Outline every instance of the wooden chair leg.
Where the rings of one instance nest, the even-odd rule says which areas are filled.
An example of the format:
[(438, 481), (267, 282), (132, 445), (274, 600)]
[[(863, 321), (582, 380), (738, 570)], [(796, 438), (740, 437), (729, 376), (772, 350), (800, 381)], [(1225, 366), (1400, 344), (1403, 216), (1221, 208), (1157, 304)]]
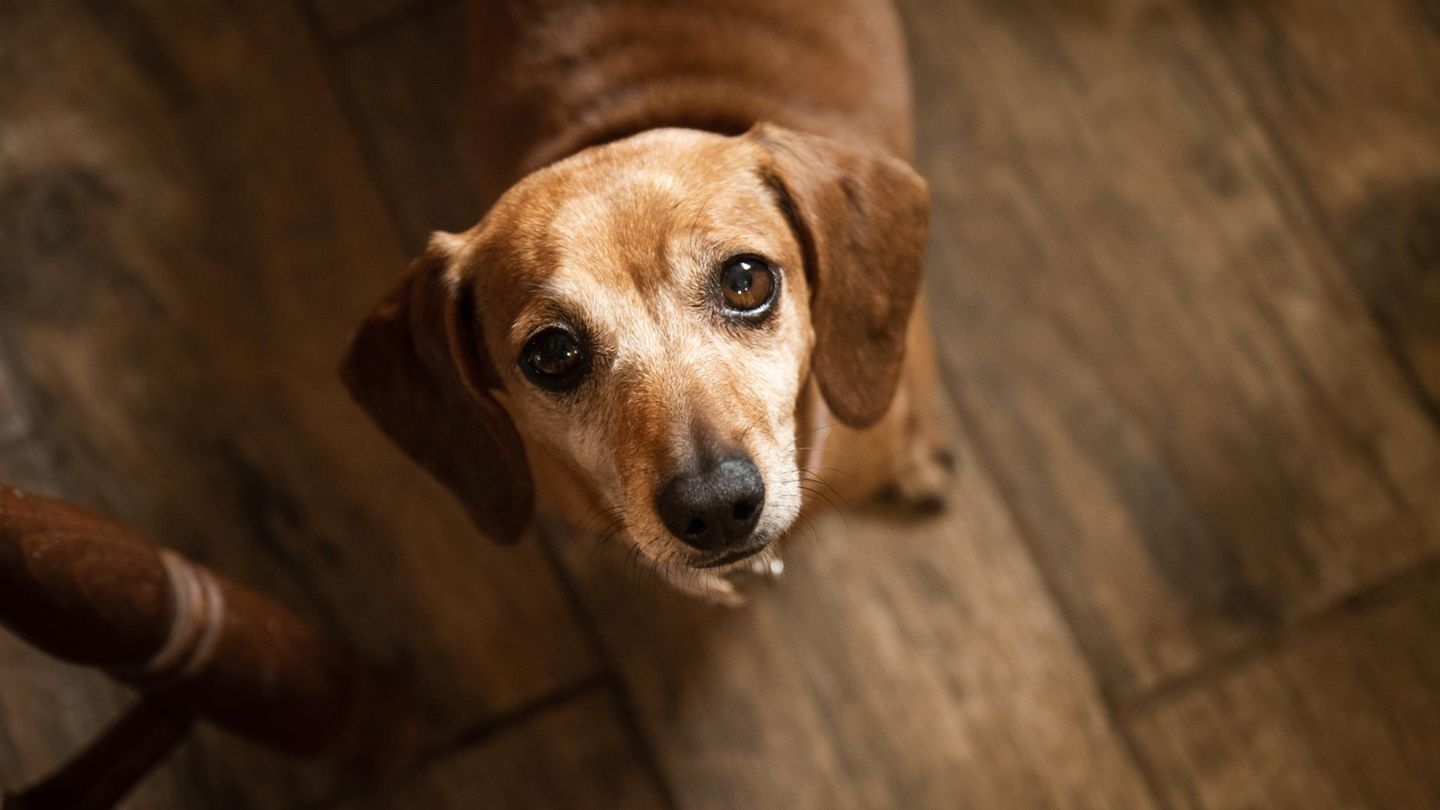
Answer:
[(37, 784), (3, 800), (3, 810), (108, 810), (121, 800), (145, 774), (169, 753), (187, 734), (194, 722), (194, 715), (152, 697), (142, 700), (67, 764)]
[(2, 810), (109, 807), (182, 738), (195, 717), (212, 722), (283, 753), (337, 756), (371, 779), (397, 770), (417, 752), (419, 716), (406, 688), (357, 658), (349, 649), (273, 601), (227, 580), (169, 550), (156, 548), (134, 528), (57, 500), (0, 486), (0, 625), (53, 656), (100, 669), (143, 692), (142, 702), (67, 766), (42, 783), (8, 800)]

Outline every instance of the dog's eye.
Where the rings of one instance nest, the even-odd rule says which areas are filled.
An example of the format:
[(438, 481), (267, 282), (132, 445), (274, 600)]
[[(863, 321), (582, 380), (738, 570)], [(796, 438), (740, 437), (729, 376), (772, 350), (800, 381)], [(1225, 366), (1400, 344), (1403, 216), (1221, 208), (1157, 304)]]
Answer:
[(721, 293), (728, 308), (742, 315), (758, 315), (765, 311), (774, 295), (776, 284), (775, 271), (766, 260), (754, 255), (740, 255), (727, 260), (721, 269), (720, 280)]
[(540, 331), (529, 339), (522, 350), (520, 364), (524, 373), (531, 382), (544, 389), (552, 391), (563, 391), (576, 387), (590, 369), (590, 357), (578, 337), (568, 329), (560, 326), (551, 326)]

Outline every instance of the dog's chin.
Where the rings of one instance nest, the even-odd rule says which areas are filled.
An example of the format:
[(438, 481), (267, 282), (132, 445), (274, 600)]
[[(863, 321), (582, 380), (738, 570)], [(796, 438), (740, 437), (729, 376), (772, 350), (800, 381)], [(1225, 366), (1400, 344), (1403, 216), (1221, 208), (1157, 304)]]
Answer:
[(788, 526), (777, 531), (773, 529), (757, 533), (746, 545), (708, 554), (698, 554), (688, 548), (689, 554), (676, 554), (673, 546), (662, 553), (658, 558), (642, 551), (643, 556), (649, 557), (660, 577), (680, 591), (710, 603), (731, 607), (739, 607), (745, 600), (731, 578), (748, 572), (759, 573), (758, 564), (773, 575), (779, 571), (779, 561), (769, 551), (784, 534)]

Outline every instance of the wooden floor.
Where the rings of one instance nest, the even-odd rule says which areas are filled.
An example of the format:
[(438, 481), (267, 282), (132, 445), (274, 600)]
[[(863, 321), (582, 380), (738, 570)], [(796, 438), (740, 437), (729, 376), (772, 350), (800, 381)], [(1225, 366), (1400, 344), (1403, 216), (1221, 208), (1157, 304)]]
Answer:
[[(928, 808), (1440, 808), (1440, 11), (1432, 0), (910, 0), (903, 3), (917, 82), (921, 169), (935, 192), (929, 278), (949, 404), (962, 428), (961, 476), (948, 514), (922, 523), (862, 514), (827, 519), (792, 551), (787, 576), (737, 613), (699, 607), (626, 574), (621, 560), (533, 539), (510, 551), (478, 541), (457, 506), (383, 440), (345, 396), (333, 371), (346, 336), (433, 228), (464, 228), (478, 216), (459, 161), (461, 3), (354, 0), (0, 2), (0, 480), (94, 504), (281, 600), (424, 684), (431, 718), (426, 762), (383, 793), (345, 783), (321, 766), (300, 767), (206, 729), (135, 793), (129, 808)], [(52, 663), (0, 636), (0, 786), (18, 787), (61, 760), (118, 713), (129, 696), (99, 676)]]

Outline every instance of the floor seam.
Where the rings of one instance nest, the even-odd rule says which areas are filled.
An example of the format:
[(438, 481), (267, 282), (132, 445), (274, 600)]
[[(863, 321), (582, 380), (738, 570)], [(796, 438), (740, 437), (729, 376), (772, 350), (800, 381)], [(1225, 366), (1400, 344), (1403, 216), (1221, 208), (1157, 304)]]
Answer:
[(942, 384), (941, 390), (948, 399), (987, 481), (994, 490), (1017, 537), (1021, 548), (1060, 622), (1077, 662), (1088, 675), (1089, 685), (1105, 714), (1107, 724), (1116, 743), (1130, 762), (1146, 793), (1156, 808), (1167, 808), (1166, 794), (1160, 790), (1160, 780), (1124, 725), (1120, 707), (1091, 659), (1077, 625), (1059, 590), (1042, 561), (1024, 524), (1018, 517), (1015, 504), (994, 473), (994, 455), (988, 448), (978, 429), (978, 421), (949, 385)]
[(1252, 663), (1276, 652), (1304, 637), (1323, 632), (1330, 624), (1371, 604), (1391, 598), (1408, 583), (1440, 572), (1440, 550), (1436, 550), (1378, 581), (1354, 590), (1333, 604), (1264, 633), (1255, 641), (1219, 657), (1205, 665), (1160, 682), (1136, 697), (1119, 702), (1119, 709), (1128, 720), (1152, 711), (1158, 706), (1206, 683), (1220, 680)]
[[(546, 531), (539, 527), (533, 532), (536, 541), (576, 620), (581, 629), (602, 672), (606, 673), (611, 683), (611, 696), (626, 732), (639, 752), (666, 806), (672, 808), (679, 808), (678, 795), (665, 772), (658, 754), (640, 722), (637, 705), (631, 697), (618, 668), (606, 649), (593, 616), (586, 605), (577, 585), (571, 577)], [(553, 542), (565, 542), (575, 539), (567, 536), (555, 538)]]

